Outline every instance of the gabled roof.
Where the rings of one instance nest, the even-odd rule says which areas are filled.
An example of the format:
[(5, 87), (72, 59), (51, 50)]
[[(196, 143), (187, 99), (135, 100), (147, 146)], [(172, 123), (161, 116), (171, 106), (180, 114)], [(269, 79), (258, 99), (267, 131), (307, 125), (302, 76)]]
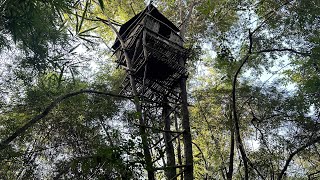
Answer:
[[(144, 17), (146, 13), (148, 13), (155, 18), (161, 21), (167, 25), (173, 30), (177, 32), (179, 32), (179, 29), (169, 20), (162, 14), (151, 4), (149, 4), (145, 9), (136, 15), (120, 27), (119, 33), (122, 37), (124, 40), (127, 36), (129, 31), (130, 33), (131, 29), (133, 29), (138, 22)], [(115, 51), (120, 45), (120, 41), (119, 43), (118, 37), (115, 41), (114, 45), (112, 47)]]

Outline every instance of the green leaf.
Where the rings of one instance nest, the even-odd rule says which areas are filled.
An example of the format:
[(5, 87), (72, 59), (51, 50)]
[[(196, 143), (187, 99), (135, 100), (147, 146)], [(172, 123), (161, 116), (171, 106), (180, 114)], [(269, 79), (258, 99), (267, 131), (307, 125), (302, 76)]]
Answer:
[(79, 26), (78, 13), (76, 11), (76, 31), (77, 35), (79, 31)]
[(79, 31), (80, 31), (84, 21), (87, 11), (89, 3), (87, 0), (85, 7), (84, 12), (83, 12), (81, 20), (79, 26), (77, 34)]

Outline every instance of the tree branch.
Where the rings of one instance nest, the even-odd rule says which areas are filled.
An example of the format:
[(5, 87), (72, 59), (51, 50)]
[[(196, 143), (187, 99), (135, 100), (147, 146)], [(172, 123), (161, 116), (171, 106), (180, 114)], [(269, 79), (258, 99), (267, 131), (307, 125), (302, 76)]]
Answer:
[[(236, 138), (242, 159), (244, 164), (245, 172), (245, 179), (248, 179), (248, 164), (255, 170), (262, 179), (266, 179), (263, 176), (248, 158), (244, 149), (240, 134), (240, 129), (239, 120), (236, 107), (236, 86), (237, 78), (242, 68), (249, 59), (250, 55), (258, 52), (252, 52), (253, 44), (253, 38), (252, 38), (254, 31), (255, 33), (257, 29), (256, 28), (253, 32), (249, 32), (249, 49), (246, 56), (244, 58), (242, 62), (236, 72), (233, 79), (232, 97), (233, 101), (232, 105), (233, 107), (233, 114), (235, 123), (236, 137)], [(261, 50), (263, 51), (257, 51), (260, 52), (265, 52), (265, 50)]]
[(316, 143), (320, 142), (320, 136), (310, 141), (304, 145), (292, 152), (287, 159), (284, 166), (279, 175), (277, 179), (280, 180), (281, 180), (289, 165), (294, 156), (308, 147), (315, 144)]
[(207, 171), (209, 170), (207, 161), (202, 150), (201, 149), (196, 143), (192, 142), (192, 144), (196, 146), (197, 150), (198, 149), (202, 156), (203, 161), (204, 159), (205, 166), (205, 170), (206, 170), (205, 174), (205, 178), (206, 180), (208, 175)]
[(313, 176), (320, 173), (320, 169), (319, 171), (317, 171), (313, 173), (308, 174), (308, 180), (311, 180), (311, 176)]
[(50, 104), (50, 105), (46, 107), (42, 113), (38, 115), (33, 118), (23, 126), (18, 129), (11, 135), (0, 143), (0, 150), (1, 150), (7, 147), (9, 143), (10, 143), (19, 136), (26, 132), (27, 128), (28, 129), (38, 122), (43, 118), (47, 116), (58, 104), (65, 100), (74, 96), (75, 96), (86, 93), (89, 94), (97, 94), (101, 95), (110, 96), (121, 98), (129, 99), (133, 99), (133, 97), (131, 97), (120, 95), (110, 93), (106, 92), (102, 92), (93, 90), (82, 90), (78, 91), (63, 95), (59, 97), (51, 103)]
[(238, 114), (236, 106), (237, 106), (236, 101), (236, 89), (237, 79), (240, 72), (245, 63), (247, 62), (249, 58), (252, 53), (253, 41), (253, 37), (252, 39), (253, 34), (249, 31), (249, 48), (247, 53), (239, 67), (236, 72), (233, 78), (232, 89), (232, 105), (234, 121), (235, 128), (235, 132), (237, 145), (240, 151), (241, 156), (244, 164), (245, 172), (245, 178), (246, 180), (249, 179), (248, 163), (248, 159), (244, 148), (243, 145), (240, 133), (240, 128)]

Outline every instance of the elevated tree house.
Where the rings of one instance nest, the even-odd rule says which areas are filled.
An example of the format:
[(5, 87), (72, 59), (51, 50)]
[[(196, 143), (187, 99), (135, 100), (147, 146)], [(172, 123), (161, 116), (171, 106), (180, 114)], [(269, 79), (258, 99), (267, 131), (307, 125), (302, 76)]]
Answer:
[[(145, 10), (136, 15), (127, 22), (121, 26), (114, 44), (112, 47), (115, 51), (115, 55), (117, 58), (118, 67), (122, 67), (128, 71), (123, 81), (120, 93), (122, 95), (135, 97), (135, 105), (138, 112), (140, 112), (139, 123), (146, 165), (146, 169), (148, 173), (148, 179), (154, 179), (154, 172), (160, 170), (164, 170), (168, 179), (176, 180), (179, 175), (181, 179), (193, 179), (192, 150), (190, 130), (187, 105), (187, 100), (185, 83), (187, 73), (185, 64), (188, 54), (187, 50), (183, 46), (183, 40), (179, 35), (179, 29), (163, 15), (150, 3)], [(160, 130), (162, 136), (158, 142), (150, 142), (147, 137), (153, 132), (149, 129), (155, 129)], [(156, 167), (155, 163), (163, 157), (159, 151), (155, 153), (154, 147), (164, 148), (167, 160), (160, 163), (164, 167)], [(183, 163), (180, 147), (180, 136), (183, 135), (185, 161)], [(175, 125), (171, 121), (171, 117), (175, 117)], [(177, 168), (181, 169), (177, 175)], [(181, 125), (177, 122), (181, 119)], [(178, 114), (179, 107), (181, 114)], [(172, 131), (173, 127), (176, 130)], [(177, 157), (178, 163), (175, 160)]]
[[(132, 70), (131, 74), (135, 77), (137, 90), (139, 96), (157, 102), (161, 102), (165, 96), (176, 100), (180, 99), (177, 95), (176, 88), (179, 83), (180, 78), (187, 73), (185, 68), (180, 65), (179, 61), (184, 61), (187, 57), (187, 51), (182, 46), (183, 42), (182, 38), (178, 35), (179, 29), (170, 21), (159, 12), (153, 5), (149, 5), (146, 9), (138, 14), (121, 26), (119, 33), (121, 37), (125, 42), (126, 50), (131, 60)], [(115, 51), (115, 54), (118, 59), (117, 62), (120, 66), (127, 68), (125, 57), (120, 43), (118, 37), (112, 47)], [(122, 89), (120, 94), (125, 95), (132, 95), (132, 92), (129, 80), (129, 73), (122, 83)]]

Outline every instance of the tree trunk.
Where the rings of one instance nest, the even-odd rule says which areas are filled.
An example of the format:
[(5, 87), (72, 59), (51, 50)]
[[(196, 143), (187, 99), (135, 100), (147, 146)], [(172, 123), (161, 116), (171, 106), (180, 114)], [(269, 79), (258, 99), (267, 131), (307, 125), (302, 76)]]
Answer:
[(236, 143), (241, 155), (243, 161), (245, 173), (245, 175), (244, 179), (247, 180), (249, 179), (249, 175), (248, 160), (241, 137), (240, 130), (240, 124), (238, 116), (237, 108), (236, 95), (236, 91), (237, 79), (240, 72), (245, 63), (249, 60), (249, 58), (252, 53), (253, 42), (252, 35), (252, 34), (249, 30), (249, 49), (246, 56), (245, 56), (237, 70), (233, 78), (232, 85), (232, 104), (233, 116), (235, 132), (235, 137)]
[(193, 180), (193, 161), (192, 144), (192, 140), (191, 136), (190, 127), (189, 115), (187, 97), (186, 82), (187, 76), (186, 78), (185, 76), (181, 78), (180, 83), (181, 93), (182, 105), (181, 109), (182, 117), (182, 127), (184, 131), (183, 135), (184, 147), (185, 161), (186, 165), (184, 175), (184, 179), (187, 180)]
[[(182, 160), (181, 145), (181, 141), (179, 136), (177, 139), (177, 151), (178, 165), (182, 165)], [(175, 113), (175, 126), (177, 132), (179, 129), (178, 120), (176, 112)], [(183, 180), (183, 173), (181, 173), (183, 170), (183, 168), (181, 167), (179, 172), (180, 174), (181, 172), (180, 179)]]
[(232, 180), (233, 172), (234, 155), (234, 147), (235, 141), (234, 132), (235, 134), (234, 129), (234, 125), (232, 117), (232, 110), (230, 105), (229, 113), (230, 129), (231, 134), (230, 141), (230, 146), (229, 163), (229, 167), (227, 175), (227, 180)]
[(170, 131), (171, 122), (170, 113), (170, 107), (168, 103), (166, 98), (165, 97), (163, 104), (163, 109), (162, 114), (163, 120), (165, 124), (164, 130), (166, 130), (166, 132), (164, 132), (164, 137), (166, 150), (167, 162), (167, 166), (173, 168), (168, 168), (165, 173), (166, 173), (167, 179), (171, 180), (175, 180), (178, 179), (174, 176), (176, 176), (176, 170), (175, 165), (176, 165), (175, 161), (175, 157), (173, 144), (171, 140), (172, 138)]
[[(181, 96), (182, 104), (181, 110), (182, 116), (182, 127), (184, 131), (183, 136), (185, 161), (186, 165), (184, 173), (184, 179), (187, 180), (192, 180), (194, 179), (193, 174), (193, 161), (192, 140), (190, 128), (190, 124), (188, 107), (187, 96), (186, 84), (187, 80), (187, 76), (183, 76), (180, 81)], [(185, 40), (185, 36), (188, 24), (194, 7), (196, 3), (192, 2), (190, 5), (188, 13), (185, 18), (184, 17), (185, 13), (181, 8), (180, 11), (180, 18), (181, 22), (183, 22), (180, 29), (180, 35), (183, 40)], [(184, 59), (181, 59), (179, 63), (183, 67), (185, 67), (185, 63), (186, 63)], [(179, 1), (181, 4), (182, 6), (182, 1)], [(182, 19), (185, 19), (184, 23)]]
[(229, 163), (229, 169), (227, 175), (227, 180), (232, 180), (233, 172), (234, 155), (234, 145), (235, 141), (234, 136), (234, 129), (232, 125), (231, 130), (231, 135), (230, 148)]

